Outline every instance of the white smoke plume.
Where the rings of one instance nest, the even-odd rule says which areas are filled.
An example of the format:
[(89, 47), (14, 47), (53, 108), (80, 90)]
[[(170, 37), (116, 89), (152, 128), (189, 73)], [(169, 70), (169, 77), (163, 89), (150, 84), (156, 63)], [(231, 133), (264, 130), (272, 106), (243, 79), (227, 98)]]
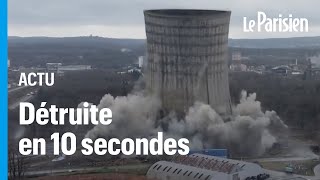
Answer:
[(177, 118), (174, 112), (159, 120), (158, 115), (161, 108), (161, 103), (158, 98), (140, 93), (136, 94), (130, 94), (127, 96), (114, 98), (108, 94), (102, 98), (98, 107), (103, 108), (107, 107), (111, 109), (113, 113), (113, 122), (108, 126), (98, 125), (86, 133), (86, 137), (94, 138), (101, 137), (109, 138), (113, 137), (122, 138), (128, 137), (132, 138), (139, 137), (149, 137), (153, 136), (159, 131), (164, 131), (165, 136), (177, 138), (185, 137), (191, 141), (189, 145), (192, 150), (207, 148), (226, 148), (233, 154), (250, 156), (263, 154), (269, 148), (277, 141), (277, 131), (287, 128), (274, 111), (262, 111), (260, 102), (256, 100), (256, 94), (247, 94), (244, 90), (241, 94), (240, 103), (232, 108), (234, 113), (230, 118), (221, 117), (210, 105), (199, 102), (195, 102), (193, 106), (188, 110), (183, 118)]
[(113, 119), (112, 123), (108, 126), (98, 125), (88, 132), (86, 136), (94, 139), (101, 136), (106, 137), (115, 137), (119, 138), (132, 137), (148, 137), (153, 134), (155, 130), (154, 125), (154, 121), (156, 118), (157, 113), (161, 106), (160, 102), (157, 98), (150, 96), (144, 96), (141, 94), (130, 94), (127, 96), (119, 96), (115, 98), (108, 94), (102, 98), (98, 107), (99, 109), (104, 108), (111, 108), (113, 115)]

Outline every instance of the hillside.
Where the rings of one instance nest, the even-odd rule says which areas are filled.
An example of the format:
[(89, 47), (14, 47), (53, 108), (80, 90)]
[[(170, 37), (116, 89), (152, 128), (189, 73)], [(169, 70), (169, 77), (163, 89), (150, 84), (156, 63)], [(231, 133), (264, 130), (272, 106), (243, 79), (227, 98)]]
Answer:
[[(101, 68), (116, 68), (137, 62), (138, 56), (145, 55), (146, 44), (144, 39), (120, 39), (106, 38), (94, 36), (83, 36), (79, 37), (63, 37), (59, 38), (47, 37), (8, 37), (8, 53), (12, 66), (23, 66), (27, 67), (36, 66), (44, 67), (47, 62), (61, 62), (64, 64), (86, 64)], [(245, 55), (247, 51), (252, 53), (249, 54), (258, 54), (262, 55), (260, 49), (264, 49), (263, 53), (267, 55), (279, 55), (279, 52), (286, 56), (290, 51), (293, 55), (299, 53), (294, 58), (301, 58), (307, 54), (313, 54), (320, 49), (320, 36), (316, 37), (283, 38), (265, 39), (230, 39), (229, 44), (230, 48), (243, 49), (241, 50)]]

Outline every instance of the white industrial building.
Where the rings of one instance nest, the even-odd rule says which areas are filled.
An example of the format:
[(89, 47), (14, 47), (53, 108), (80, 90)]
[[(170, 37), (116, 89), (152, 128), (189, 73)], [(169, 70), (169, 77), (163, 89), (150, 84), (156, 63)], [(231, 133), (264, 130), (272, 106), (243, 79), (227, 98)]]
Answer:
[(244, 180), (249, 177), (256, 176), (264, 173), (263, 169), (259, 165), (252, 163), (235, 160), (200, 154), (193, 154), (188, 156), (178, 156), (171, 161), (160, 161), (152, 165), (149, 169), (147, 173), (147, 177), (152, 179), (152, 178), (160, 180), (192, 180), (196, 179), (201, 180)]
[(59, 70), (62, 65), (62, 63), (46, 63), (47, 72), (59, 73)]
[(242, 52), (236, 51), (232, 53), (232, 61), (241, 61), (242, 58), (241, 53)]
[(145, 57), (143, 56), (139, 56), (138, 61), (138, 67), (141, 68), (143, 67), (144, 62), (143, 62)]
[(60, 66), (59, 71), (63, 72), (70, 71), (80, 71), (87, 70), (91, 70), (91, 66), (89, 65), (67, 65), (63, 66)]
[(46, 63), (47, 71), (47, 72), (51, 72), (55, 73), (60, 74), (62, 75), (64, 72), (71, 71), (78, 71), (91, 70), (91, 66), (89, 65), (67, 65), (63, 66), (62, 63)]
[(232, 71), (236, 71), (240, 72), (240, 71), (244, 72), (247, 71), (247, 65), (243, 64), (235, 63), (230, 65), (230, 70)]

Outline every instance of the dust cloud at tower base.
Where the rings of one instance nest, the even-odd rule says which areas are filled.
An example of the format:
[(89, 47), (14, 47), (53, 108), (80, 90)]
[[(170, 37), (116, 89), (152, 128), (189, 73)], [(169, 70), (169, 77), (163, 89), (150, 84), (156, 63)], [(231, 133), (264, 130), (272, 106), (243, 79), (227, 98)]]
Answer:
[(159, 96), (161, 100), (163, 109), (170, 111), (173, 110), (177, 112), (184, 112), (197, 101), (208, 104), (218, 112), (222, 114), (231, 114), (231, 109), (228, 76), (227, 58), (229, 22), (231, 13), (227, 11), (201, 10), (144, 10), (146, 28), (147, 44), (147, 87), (150, 92)]

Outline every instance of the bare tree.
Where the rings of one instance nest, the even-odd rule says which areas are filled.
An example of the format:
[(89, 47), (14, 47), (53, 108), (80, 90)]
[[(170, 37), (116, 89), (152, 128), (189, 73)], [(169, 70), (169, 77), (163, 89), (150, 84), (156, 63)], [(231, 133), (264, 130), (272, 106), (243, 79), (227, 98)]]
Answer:
[(19, 154), (16, 147), (12, 145), (9, 145), (8, 154), (8, 179), (13, 180), (17, 180), (24, 179), (26, 169), (27, 165), (26, 167), (25, 157)]

